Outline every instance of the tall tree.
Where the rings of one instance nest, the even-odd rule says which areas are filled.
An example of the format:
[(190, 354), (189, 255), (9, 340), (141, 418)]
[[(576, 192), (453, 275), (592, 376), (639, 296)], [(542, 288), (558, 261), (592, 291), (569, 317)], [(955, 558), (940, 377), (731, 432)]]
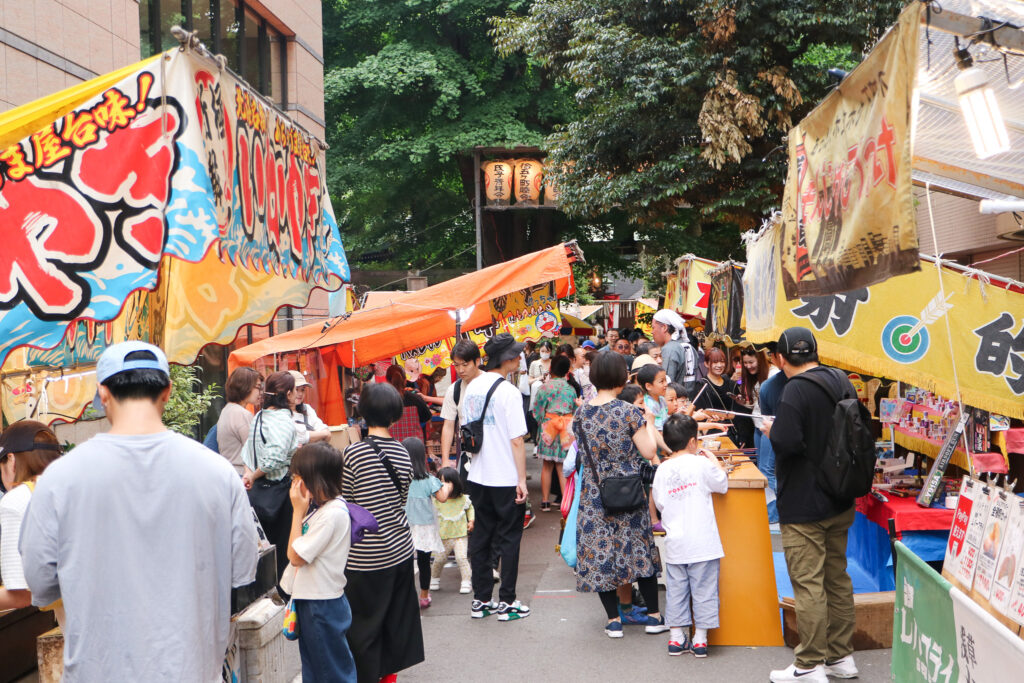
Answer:
[(465, 179), (457, 160), (476, 145), (537, 145), (556, 124), (568, 120), (573, 104), (570, 96), (522, 55), (498, 56), (487, 33), (489, 17), (509, 11), (524, 11), (530, 3), (520, 0), (324, 0), (325, 84), (329, 184), (348, 249), (357, 259), (400, 267), (422, 267), (445, 259), (448, 268), (473, 264), (474, 226), (466, 185), (472, 188), (472, 177)]
[(562, 207), (574, 216), (597, 216), (614, 209), (624, 212), (637, 226), (642, 241), (667, 231), (658, 241), (688, 242), (677, 234), (682, 228), (695, 228), (690, 235), (704, 233), (702, 254), (720, 257), (730, 250), (739, 256), (738, 231), (755, 226), (781, 198), (786, 162), (784, 137), (790, 127), (810, 110), (828, 91), (827, 67), (851, 68), (897, 16), (902, 0), (853, 0), (843, 3), (802, 0), (534, 0), (526, 14), (511, 12), (492, 21), (492, 34), (501, 55), (524, 54), (573, 91), (579, 114), (547, 136), (548, 170), (559, 183)]

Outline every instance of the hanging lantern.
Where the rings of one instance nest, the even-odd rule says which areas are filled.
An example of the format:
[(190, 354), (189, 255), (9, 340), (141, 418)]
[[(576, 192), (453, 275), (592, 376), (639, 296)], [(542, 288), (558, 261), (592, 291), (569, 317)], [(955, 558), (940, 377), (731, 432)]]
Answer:
[(541, 187), (543, 180), (543, 166), (540, 161), (530, 158), (516, 160), (515, 173), (515, 183), (514, 190), (517, 204), (528, 206), (537, 206), (540, 196)]
[(544, 186), (544, 198), (543, 202), (545, 206), (558, 206), (558, 195), (557, 184), (551, 176), (545, 176), (543, 184)]
[(484, 174), (485, 192), (488, 205), (499, 206), (509, 206), (512, 197), (514, 180), (513, 175), (514, 165), (512, 160), (494, 160), (482, 164)]

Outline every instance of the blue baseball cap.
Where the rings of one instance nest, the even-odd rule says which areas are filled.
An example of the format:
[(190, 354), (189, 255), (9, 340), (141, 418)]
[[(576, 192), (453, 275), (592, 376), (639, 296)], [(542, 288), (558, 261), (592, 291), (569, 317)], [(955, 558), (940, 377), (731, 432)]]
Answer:
[[(96, 367), (97, 380), (99, 384), (105, 383), (107, 379), (121, 372), (136, 369), (154, 369), (162, 372), (169, 377), (169, 364), (163, 351), (156, 346), (140, 341), (127, 341), (110, 346), (101, 354)], [(140, 358), (129, 360), (124, 360), (127, 355), (141, 351), (150, 353), (153, 358)]]
[(590, 340), (586, 340), (582, 342), (581, 347), (583, 348), (592, 349), (596, 348), (596, 345)]

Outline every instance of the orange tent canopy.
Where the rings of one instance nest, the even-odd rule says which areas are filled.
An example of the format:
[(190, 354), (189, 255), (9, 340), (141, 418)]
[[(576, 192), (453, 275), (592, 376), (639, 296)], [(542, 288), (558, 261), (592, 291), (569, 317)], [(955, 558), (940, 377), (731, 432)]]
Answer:
[(560, 298), (573, 294), (574, 286), (571, 265), (579, 252), (574, 243), (565, 243), (499, 264), (417, 291), (393, 295), (387, 304), (356, 311), (346, 319), (336, 318), (277, 335), (233, 351), (229, 359), (229, 370), (254, 363), (259, 358), (285, 352), (333, 346), (339, 362), (348, 367), (360, 367), (454, 335), (455, 325), (451, 312), (475, 306), (469, 318), (461, 324), (464, 331), (492, 324), (489, 301), (538, 284), (554, 282), (556, 295)]

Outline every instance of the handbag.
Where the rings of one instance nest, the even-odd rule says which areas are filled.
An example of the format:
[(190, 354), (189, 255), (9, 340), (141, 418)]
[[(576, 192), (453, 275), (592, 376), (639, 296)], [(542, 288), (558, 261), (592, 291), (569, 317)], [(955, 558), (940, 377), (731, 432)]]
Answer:
[[(265, 476), (257, 479), (247, 493), (250, 504), (256, 512), (258, 517), (262, 521), (266, 521), (279, 519), (281, 514), (287, 513), (286, 506), (290, 505), (289, 493), (291, 482), (290, 474), (277, 481), (268, 480)], [(252, 440), (253, 440), (253, 453), (256, 469), (260, 469), (256, 444), (256, 434), (258, 430), (265, 445), (266, 440), (262, 432), (262, 410), (254, 419), (258, 424), (254, 425)]]
[(373, 514), (365, 508), (354, 503), (345, 501), (350, 517), (350, 528), (351, 544), (355, 545), (363, 541), (367, 533), (379, 533), (379, 526), (377, 521)]
[(298, 625), (297, 614), (294, 608), (294, 600), (290, 599), (286, 607), (285, 614), (283, 621), (282, 633), (287, 640), (293, 641), (298, 639), (299, 635), (299, 629)]
[(584, 454), (592, 467), (597, 481), (601, 503), (607, 513), (623, 513), (635, 511), (647, 505), (641, 474), (623, 475), (606, 477), (602, 480), (591, 454), (585, 431), (581, 428), (580, 435)]
[(460, 434), (462, 450), (471, 453), (479, 453), (482, 448), (484, 436), (484, 418), (491, 398), (498, 386), (505, 380), (500, 378), (492, 384), (486, 395), (484, 404), (479, 419), (472, 421), (460, 426)]
[(572, 502), (567, 515), (563, 522), (562, 535), (557, 549), (562, 558), (570, 568), (575, 568), (577, 564), (577, 524), (581, 492), (582, 478), (574, 471), (572, 475), (574, 486), (570, 488), (567, 481), (566, 491), (573, 491)]

